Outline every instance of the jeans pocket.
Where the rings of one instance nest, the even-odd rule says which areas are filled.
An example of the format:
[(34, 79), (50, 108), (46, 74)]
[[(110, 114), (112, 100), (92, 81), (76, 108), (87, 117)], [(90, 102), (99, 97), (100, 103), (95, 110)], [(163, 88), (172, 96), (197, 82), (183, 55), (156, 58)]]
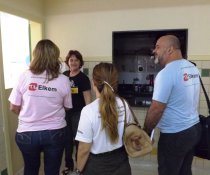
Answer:
[(64, 128), (60, 129), (54, 130), (50, 130), (50, 135), (52, 143), (53, 142), (65, 142), (66, 129)]
[(31, 132), (24, 132), (20, 133), (16, 133), (16, 142), (22, 144), (31, 144), (31, 140), (32, 134)]

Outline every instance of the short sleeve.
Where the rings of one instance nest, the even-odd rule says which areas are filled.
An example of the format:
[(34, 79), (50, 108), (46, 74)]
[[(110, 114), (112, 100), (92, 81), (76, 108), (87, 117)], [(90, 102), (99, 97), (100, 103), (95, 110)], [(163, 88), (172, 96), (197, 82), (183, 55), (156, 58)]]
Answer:
[(25, 78), (25, 74), (23, 74), (25, 73), (21, 74), (16, 84), (13, 88), (10, 95), (8, 100), (14, 105), (19, 106), (21, 106), (22, 102), (22, 96), (21, 87), (23, 84), (23, 82)]
[(82, 91), (86, 91), (91, 89), (91, 86), (89, 78), (83, 73), (83, 79), (82, 77), (83, 81), (82, 79), (83, 84), (82, 82), (83, 86), (81, 87), (82, 89)]
[(168, 75), (166, 72), (162, 71), (160, 72), (159, 72), (155, 79), (154, 88), (153, 97), (152, 99), (163, 103), (167, 103), (171, 93), (173, 85), (173, 80), (172, 76)]
[(67, 77), (66, 80), (64, 84), (66, 89), (66, 93), (64, 97), (64, 107), (68, 108), (72, 108), (72, 97), (70, 87), (70, 83)]
[(91, 143), (93, 139), (93, 135), (92, 124), (90, 119), (89, 116), (94, 116), (91, 113), (90, 109), (87, 108), (87, 106), (82, 109), (79, 123), (77, 133), (75, 140), (76, 140), (87, 143)]

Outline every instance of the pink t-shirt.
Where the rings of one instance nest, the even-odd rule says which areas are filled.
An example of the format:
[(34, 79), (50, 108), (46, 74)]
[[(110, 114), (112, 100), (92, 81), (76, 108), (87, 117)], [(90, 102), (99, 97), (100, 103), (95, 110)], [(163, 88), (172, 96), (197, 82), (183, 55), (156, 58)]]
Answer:
[(65, 115), (65, 111), (64, 107), (68, 108), (72, 108), (72, 101), (70, 87), (70, 82), (68, 78), (61, 73), (57, 78), (47, 82), (45, 76), (46, 78), (46, 72), (39, 75), (35, 75), (29, 70), (28, 70), (22, 74), (17, 84), (13, 89), (10, 95), (9, 100), (13, 105), (21, 106), (21, 110), (19, 116), (19, 122), (17, 132), (49, 130), (62, 128), (66, 126)]

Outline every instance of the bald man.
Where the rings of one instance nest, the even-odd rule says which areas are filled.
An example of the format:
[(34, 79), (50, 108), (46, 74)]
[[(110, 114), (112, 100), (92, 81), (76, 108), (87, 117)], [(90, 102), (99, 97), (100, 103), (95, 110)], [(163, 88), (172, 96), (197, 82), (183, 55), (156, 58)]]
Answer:
[(152, 130), (156, 127), (160, 129), (160, 137), (158, 143), (158, 169), (159, 175), (192, 175), (191, 166), (192, 164), (194, 148), (200, 138), (201, 129), (200, 126), (197, 108), (198, 108), (200, 88), (199, 71), (194, 65), (185, 59), (183, 59), (180, 47), (180, 41), (176, 36), (170, 35), (166, 35), (159, 38), (156, 43), (155, 48), (153, 51), (156, 61), (164, 67), (157, 75), (155, 79), (154, 89), (151, 106), (149, 108), (145, 120), (144, 128), (147, 133), (150, 134)]

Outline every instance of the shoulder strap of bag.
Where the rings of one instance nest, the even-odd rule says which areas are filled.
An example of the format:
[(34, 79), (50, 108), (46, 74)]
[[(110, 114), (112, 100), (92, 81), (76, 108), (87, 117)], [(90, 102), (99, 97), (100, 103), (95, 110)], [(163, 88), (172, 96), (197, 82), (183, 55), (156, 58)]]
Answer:
[[(199, 81), (200, 79), (201, 86), (203, 90), (207, 104), (208, 108), (209, 115), (210, 113), (210, 101), (206, 91), (204, 85), (202, 81), (201, 76), (199, 76)], [(196, 63), (192, 62), (193, 61), (188, 61), (191, 62), (195, 67), (196, 65)]]
[[(205, 138), (207, 142), (208, 152), (208, 158), (210, 161), (210, 144), (209, 131), (209, 127), (208, 123), (205, 123), (205, 127), (202, 127), (205, 129), (201, 132), (205, 132), (206, 134), (206, 138)], [(200, 83), (204, 93), (208, 108), (208, 111), (210, 115), (210, 101), (206, 91), (204, 85), (202, 81), (201, 76), (199, 76)], [(190, 61), (190, 62), (196, 66), (196, 64), (194, 62)], [(208, 121), (206, 120), (205, 120), (206, 122)], [(208, 117), (209, 119), (209, 116)]]
[[(209, 130), (210, 132), (209, 124), (209, 120), (206, 120), (205, 127), (206, 138), (208, 150), (208, 158), (210, 161), (210, 145)], [(209, 98), (206, 91), (200, 76), (199, 75), (200, 82), (205, 96), (209, 112), (210, 115), (210, 103)]]
[(210, 101), (204, 86), (202, 80), (200, 76), (199, 75), (200, 82), (204, 93), (207, 104), (208, 108), (209, 115), (210, 113)]
[(123, 100), (120, 96), (121, 101), (122, 100), (125, 112), (125, 116), (124, 125), (124, 131), (125, 133), (125, 128), (127, 124), (127, 113), (126, 115), (127, 111), (126, 113), (126, 107), (124, 99)]
[(124, 126), (128, 125), (127, 124), (127, 118), (126, 109), (125, 100), (128, 105), (128, 107), (132, 114), (132, 116), (136, 125), (139, 125), (137, 126), (141, 127), (135, 114), (129, 104), (126, 100), (120, 97), (121, 101), (122, 100), (125, 111), (125, 120), (124, 124), (125, 122)]

